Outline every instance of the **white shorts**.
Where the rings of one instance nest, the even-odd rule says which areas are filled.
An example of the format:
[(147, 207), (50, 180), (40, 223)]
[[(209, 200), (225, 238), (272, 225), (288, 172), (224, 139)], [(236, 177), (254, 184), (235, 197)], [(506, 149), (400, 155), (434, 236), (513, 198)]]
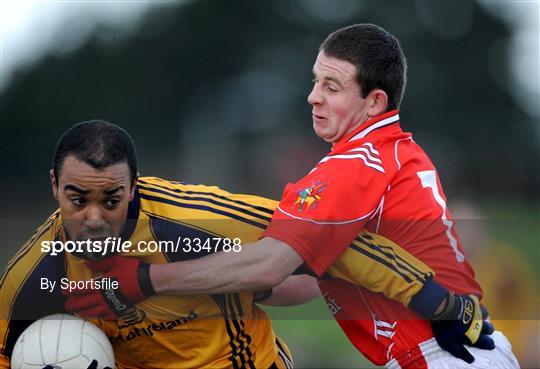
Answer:
[[(467, 350), (474, 356), (475, 360), (471, 365), (464, 361), (453, 356), (449, 353), (441, 348), (433, 338), (420, 344), (419, 346), (428, 366), (428, 369), (519, 369), (519, 363), (512, 352), (510, 343), (504, 335), (500, 331), (495, 331), (491, 336), (494, 341), (496, 346), (494, 350), (484, 350), (467, 346)], [(394, 359), (386, 364), (386, 368), (391, 369), (402, 369), (396, 360)]]

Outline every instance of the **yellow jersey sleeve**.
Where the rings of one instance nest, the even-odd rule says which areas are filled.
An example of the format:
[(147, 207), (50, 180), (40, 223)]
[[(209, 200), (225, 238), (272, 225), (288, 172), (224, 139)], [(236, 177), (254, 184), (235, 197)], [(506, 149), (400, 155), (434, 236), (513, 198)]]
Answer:
[(364, 231), (358, 235), (351, 245), (345, 250), (327, 270), (327, 274), (335, 278), (343, 279), (351, 283), (367, 288), (373, 292), (378, 292), (383, 294), (387, 297), (408, 306), (411, 299), (423, 286), (426, 281), (434, 276), (433, 270), (427, 265), (393, 242), (379, 235)]
[[(258, 240), (268, 225), (278, 202), (257, 196), (230, 193), (215, 187), (171, 182), (152, 177), (143, 177), (139, 182), (140, 193), (144, 201), (143, 210), (158, 217), (166, 215), (170, 218), (189, 223), (190, 227), (197, 227), (213, 234), (231, 238), (239, 237), (243, 245)], [(408, 306), (410, 300), (422, 287), (425, 281), (433, 277), (434, 273), (428, 266), (398, 245), (382, 236), (364, 231), (358, 235), (353, 242), (328, 269), (327, 274), (335, 278), (340, 278), (373, 291), (382, 293), (389, 298)], [(188, 260), (194, 256), (178, 254), (168, 255), (169, 261)]]

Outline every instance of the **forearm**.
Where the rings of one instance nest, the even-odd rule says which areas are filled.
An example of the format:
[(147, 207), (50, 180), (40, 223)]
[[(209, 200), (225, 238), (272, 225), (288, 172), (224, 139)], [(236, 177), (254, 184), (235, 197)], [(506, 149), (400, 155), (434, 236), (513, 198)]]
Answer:
[(150, 269), (150, 278), (153, 286), (157, 293), (178, 294), (178, 295), (195, 294), (227, 293), (243, 291), (260, 290), (276, 286), (283, 282), (303, 261), (295, 251), (283, 242), (270, 238), (265, 238), (257, 242), (243, 247), (239, 253), (228, 253), (222, 252), (192, 261), (163, 264), (153, 264)]
[(295, 275), (288, 278), (278, 286), (274, 287), (271, 296), (265, 300), (260, 302), (262, 305), (277, 306), (293, 306), (303, 304), (321, 296), (320, 290), (316, 279), (308, 275)]

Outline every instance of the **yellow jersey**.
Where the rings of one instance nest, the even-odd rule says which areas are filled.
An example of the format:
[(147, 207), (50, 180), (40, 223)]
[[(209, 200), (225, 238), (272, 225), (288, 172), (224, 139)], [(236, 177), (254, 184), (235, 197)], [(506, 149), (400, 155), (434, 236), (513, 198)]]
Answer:
[[(252, 292), (224, 294), (184, 296), (157, 295), (139, 302), (129, 314), (116, 321), (94, 320), (111, 340), (119, 368), (287, 368), (292, 364), (287, 346), (275, 336), (268, 316), (254, 303)], [(138, 180), (135, 199), (130, 203), (127, 220), (120, 240), (130, 240), (131, 248), (121, 255), (138, 258), (148, 263), (164, 263), (199, 258), (214, 252), (236, 252), (259, 238), (270, 221), (277, 202), (256, 196), (232, 194), (215, 187), (174, 182), (152, 177), (143, 177)], [(70, 253), (63, 253), (55, 256), (41, 251), (42, 241), (67, 240), (60, 212), (56, 210), (9, 263), (0, 285), (0, 368), (9, 368), (8, 361), (17, 338), (31, 322), (43, 316), (64, 311), (65, 298), (59, 288), (51, 292), (40, 287), (42, 278), (60, 282), (64, 278), (70, 281), (85, 281), (100, 276), (86, 267), (83, 260)], [(433, 274), (430, 268), (390, 241), (364, 231), (327, 271), (329, 276), (342, 278), (386, 295), (407, 305), (411, 298)]]

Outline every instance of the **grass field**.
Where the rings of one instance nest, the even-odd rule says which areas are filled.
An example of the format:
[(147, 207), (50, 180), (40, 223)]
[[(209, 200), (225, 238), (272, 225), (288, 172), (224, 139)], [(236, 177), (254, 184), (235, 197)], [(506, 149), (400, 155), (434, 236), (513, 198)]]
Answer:
[[(349, 341), (341, 329), (332, 317), (322, 299), (301, 306), (289, 307), (294, 310), (289, 313), (296, 319), (284, 319), (283, 308), (264, 308), (273, 318), (273, 324), (276, 334), (286, 341), (292, 353), (296, 368), (376, 368), (363, 357)], [(317, 317), (317, 319), (297, 319), (303, 315), (307, 317)]]

